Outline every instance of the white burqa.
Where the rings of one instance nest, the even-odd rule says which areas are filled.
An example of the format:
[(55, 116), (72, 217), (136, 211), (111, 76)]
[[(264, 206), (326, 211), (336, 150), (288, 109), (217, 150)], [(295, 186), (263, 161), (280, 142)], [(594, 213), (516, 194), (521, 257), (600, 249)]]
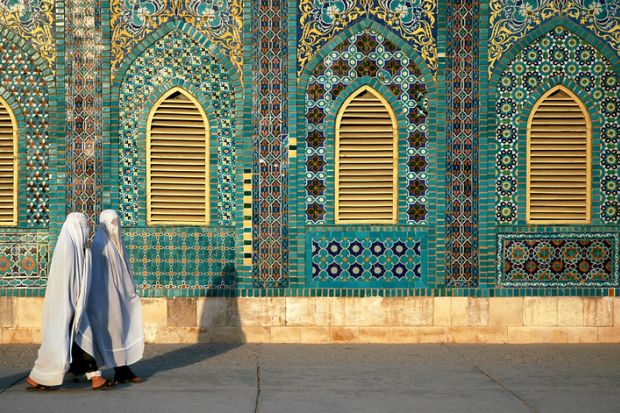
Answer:
[(81, 325), (75, 340), (84, 351), (94, 356), (99, 367), (115, 367), (133, 364), (143, 357), (144, 339), (140, 300), (137, 294), (130, 263), (122, 240), (120, 222), (117, 213), (112, 210), (104, 210), (100, 216), (100, 223), (92, 244), (93, 264), (86, 310), (87, 317)]
[(87, 293), (91, 262), (89, 250), (84, 247), (88, 238), (88, 220), (84, 214), (75, 212), (68, 215), (62, 227), (53, 255), (49, 270), (43, 310), (41, 346), (38, 353), (38, 357), (30, 374), (31, 378), (39, 384), (49, 386), (57, 386), (62, 384), (64, 375), (69, 368), (71, 361), (71, 346), (78, 326), (84, 317), (84, 306)]

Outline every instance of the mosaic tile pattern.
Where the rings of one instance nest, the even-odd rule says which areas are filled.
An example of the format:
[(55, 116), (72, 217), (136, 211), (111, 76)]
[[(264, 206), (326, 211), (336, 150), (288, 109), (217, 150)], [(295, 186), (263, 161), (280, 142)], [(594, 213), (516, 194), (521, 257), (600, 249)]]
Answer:
[(287, 75), (287, 28), (286, 24), (287, 2), (280, 0), (260, 0), (253, 3), (253, 45), (254, 50), (253, 63), (254, 80), (253, 97), (253, 137), (254, 147), (253, 156), (252, 205), (253, 271), (252, 275), (254, 287), (288, 287), (288, 205), (287, 192), (288, 184)]
[(491, 73), (496, 63), (509, 47), (543, 22), (557, 16), (566, 16), (572, 19), (580, 25), (588, 29), (604, 40), (617, 51), (620, 52), (620, 3), (614, 0), (608, 1), (572, 0), (490, 0), (490, 20), (491, 32), (489, 46), (489, 73)]
[(4, 232), (0, 234), (0, 288), (29, 288), (45, 286), (47, 277), (47, 270), (49, 255), (48, 234), (45, 232)]
[[(496, 135), (499, 148), (496, 155), (497, 188), (496, 219), (500, 224), (510, 224), (518, 221), (518, 208), (525, 208), (524, 201), (519, 206), (516, 201), (520, 175), (525, 180), (525, 172), (518, 174), (518, 168), (524, 168), (525, 160), (520, 161), (518, 155), (518, 144), (524, 145), (526, 137), (524, 124), (521, 129), (517, 128), (525, 103), (533, 93), (542, 92), (541, 88), (556, 77), (573, 80), (594, 103), (594, 110), (602, 119), (600, 132), (601, 146), (600, 159), (593, 159), (593, 176), (597, 176), (597, 170), (602, 172), (599, 189), (594, 188), (593, 199), (600, 193), (604, 199), (599, 212), (601, 220), (607, 223), (616, 223), (620, 218), (620, 210), (619, 197), (620, 185), (618, 156), (620, 124), (618, 118), (620, 111), (620, 84), (612, 65), (598, 50), (564, 28), (559, 26), (523, 50), (515, 58), (503, 73), (497, 86), (498, 99), (496, 105), (496, 113), (498, 120)], [(593, 209), (593, 216), (598, 212)], [(520, 198), (524, 200), (524, 193)]]
[(21, 50), (17, 44), (2, 40), (0, 44), (0, 85), (4, 92), (3, 97), (8, 101), (11, 108), (24, 122), (23, 129), (18, 130), (20, 159), (19, 226), (38, 227), (46, 227), (49, 223), (49, 187), (50, 183), (49, 168), (49, 99), (48, 86), (41, 69), (38, 67), (36, 58), (28, 54), (25, 50)]
[(447, 120), (446, 126), (447, 144), (447, 200), (448, 210), (446, 216), (447, 243), (446, 252), (447, 258), (446, 285), (452, 287), (472, 287), (477, 285), (479, 269), (478, 258), (479, 152), (479, 48), (479, 36), (477, 25), (479, 18), (479, 5), (477, 1), (454, 0), (449, 3), (447, 25), (447, 62), (446, 75), (448, 84), (446, 96)]
[(116, 72), (124, 58), (141, 40), (167, 22), (176, 20), (180, 20), (190, 24), (201, 33), (205, 35), (223, 49), (240, 72), (243, 65), (243, 59), (241, 39), (243, 9), (241, 0), (193, 0), (189, 1), (173, 0), (111, 0), (112, 54), (112, 73)]
[(618, 277), (620, 261), (620, 234), (500, 234), (498, 238), (498, 284), (508, 286), (618, 286)]
[(300, 72), (306, 66), (329, 39), (356, 22), (369, 17), (385, 25), (397, 33), (411, 44), (434, 71), (437, 67), (436, 28), (436, 18), (437, 0), (419, 0), (415, 1), (401, 0), (300, 0), (299, 5), (298, 63)]
[(52, 34), (55, 23), (54, 6), (55, 0), (0, 0), (0, 21), (5, 26), (11, 29), (22, 38), (29, 42), (47, 63), (50, 69), (54, 71), (56, 55), (56, 50), (54, 40)]
[(422, 252), (425, 246), (422, 240), (413, 236), (407, 236), (401, 237), (393, 233), (381, 233), (368, 236), (353, 234), (336, 238), (329, 235), (313, 235), (309, 237), (308, 262), (311, 268), (307, 270), (312, 285), (333, 286), (347, 286), (353, 288), (382, 286), (387, 287), (420, 286), (422, 282)]
[(65, 37), (65, 61), (66, 149), (66, 213), (77, 211), (85, 213), (93, 225), (102, 209), (102, 188), (103, 170), (102, 166), (103, 112), (103, 71), (101, 63), (102, 59), (102, 24), (100, 11), (101, 5), (99, 0), (69, 2), (66, 8)]
[(215, 170), (217, 178), (217, 196), (212, 202), (212, 208), (217, 206), (217, 222), (221, 225), (230, 225), (234, 222), (235, 208), (235, 161), (236, 157), (235, 140), (235, 101), (231, 75), (221, 62), (215, 59), (212, 52), (193, 40), (190, 36), (176, 29), (159, 40), (141, 54), (127, 70), (120, 92), (119, 99), (120, 178), (119, 185), (120, 212), (124, 225), (144, 224), (146, 212), (145, 177), (145, 141), (147, 117), (156, 99), (173, 86), (191, 87), (191, 91), (206, 109), (207, 105), (213, 109), (213, 116), (216, 122), (209, 118), (211, 135), (215, 135), (217, 145), (217, 165)]
[(408, 134), (406, 147), (407, 159), (406, 185), (407, 189), (406, 204), (407, 223), (425, 223), (427, 212), (427, 177), (428, 91), (420, 71), (413, 60), (397, 46), (382, 35), (371, 30), (364, 30), (348, 38), (327, 55), (313, 70), (306, 87), (305, 106), (306, 149), (305, 154), (305, 220), (307, 224), (326, 224), (325, 214), (333, 206), (326, 195), (333, 192), (333, 184), (326, 172), (326, 165), (333, 160), (333, 143), (335, 131), (328, 124), (328, 116), (335, 117), (339, 109), (335, 102), (340, 93), (349, 85), (361, 78), (375, 78), (399, 100), (404, 112), (396, 114), (403, 117), (407, 125), (403, 126)]
[(157, 288), (231, 288), (235, 286), (235, 238), (234, 233), (205, 231), (174, 231), (169, 228), (162, 229), (144, 228), (133, 228), (125, 231), (123, 235), (131, 262), (136, 284), (140, 289)]

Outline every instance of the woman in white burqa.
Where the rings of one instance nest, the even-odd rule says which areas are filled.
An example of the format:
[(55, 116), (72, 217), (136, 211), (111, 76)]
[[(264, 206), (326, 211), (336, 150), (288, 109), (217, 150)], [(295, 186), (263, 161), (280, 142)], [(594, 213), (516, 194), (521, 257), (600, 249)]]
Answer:
[[(28, 389), (49, 390), (61, 385), (71, 362), (71, 349), (76, 332), (81, 322), (85, 319), (84, 308), (86, 297), (88, 293), (91, 259), (90, 251), (86, 248), (89, 232), (87, 217), (81, 213), (74, 212), (68, 215), (59, 235), (50, 266), (45, 296), (42, 320), (42, 340), (35, 365), (27, 379)], [(92, 380), (93, 390), (105, 387), (110, 384), (101, 377), (100, 371), (87, 372), (87, 377)]]
[(143, 358), (144, 340), (140, 300), (134, 282), (128, 255), (122, 239), (120, 221), (117, 213), (113, 210), (104, 210), (100, 216), (100, 223), (92, 244), (93, 263), (92, 267), (91, 286), (86, 305), (87, 323), (81, 323), (76, 339), (79, 346), (88, 354), (92, 354), (100, 367), (115, 367), (115, 382), (123, 382), (127, 381), (136, 383), (142, 381), (127, 367)]

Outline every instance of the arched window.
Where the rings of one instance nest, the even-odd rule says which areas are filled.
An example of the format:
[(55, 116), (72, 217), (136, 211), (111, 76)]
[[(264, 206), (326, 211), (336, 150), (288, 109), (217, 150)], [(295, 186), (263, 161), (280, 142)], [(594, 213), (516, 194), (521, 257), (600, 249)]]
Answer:
[(147, 224), (152, 225), (181, 224), (190, 225), (207, 225), (209, 221), (208, 207), (209, 203), (209, 136), (208, 121), (201, 106), (194, 97), (181, 88), (173, 88), (162, 96), (155, 105), (150, 114), (147, 127)]
[(364, 86), (351, 95), (343, 104), (338, 114), (336, 123), (335, 162), (335, 223), (340, 224), (368, 223), (385, 224), (395, 223), (397, 219), (397, 178), (398, 144), (397, 122), (391, 106), (379, 93), (370, 87)]
[(13, 226), (17, 225), (17, 199), (18, 177), (17, 124), (14, 115), (6, 101), (0, 98), (0, 226)]
[(526, 219), (529, 224), (550, 224), (589, 223), (591, 208), (591, 123), (588, 112), (578, 97), (563, 86), (556, 86), (542, 96), (533, 108), (528, 121), (527, 134), (527, 174)]

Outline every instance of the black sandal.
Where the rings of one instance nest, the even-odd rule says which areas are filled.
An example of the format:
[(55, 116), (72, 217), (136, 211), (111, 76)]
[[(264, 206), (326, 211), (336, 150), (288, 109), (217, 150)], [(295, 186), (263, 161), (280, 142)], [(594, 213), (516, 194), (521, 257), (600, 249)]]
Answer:
[(115, 372), (114, 379), (115, 384), (119, 384), (127, 382), (133, 383), (137, 384), (142, 382), (142, 379), (134, 374), (128, 366), (123, 366), (119, 367), (114, 367)]

